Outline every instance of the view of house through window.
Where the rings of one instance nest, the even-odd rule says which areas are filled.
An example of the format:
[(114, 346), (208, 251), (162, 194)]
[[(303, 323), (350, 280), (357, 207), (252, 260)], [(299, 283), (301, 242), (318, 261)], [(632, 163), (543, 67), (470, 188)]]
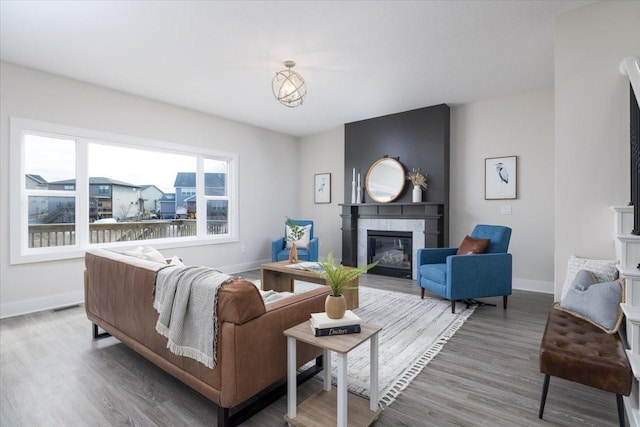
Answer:
[[(140, 148), (109, 142), (31, 132), (24, 132), (22, 140), (25, 184), (23, 191), (28, 202), (28, 209), (20, 208), (26, 217), (27, 248), (43, 248), (76, 245), (82, 247), (89, 245), (115, 242), (220, 235), (229, 235), (229, 172), (232, 159), (153, 149), (144, 147)], [(86, 236), (85, 242), (77, 242), (78, 236)], [(86, 168), (76, 168), (86, 160)]]
[(204, 192), (204, 196), (206, 200), (207, 226), (207, 234), (217, 234), (227, 227), (228, 198), (228, 181), (226, 178), (228, 175), (228, 166), (227, 162), (213, 159), (205, 159), (204, 164), (204, 177), (205, 183)]
[(25, 181), (28, 207), (25, 212), (28, 217), (28, 247), (43, 247), (75, 245), (76, 227), (75, 215), (77, 194), (74, 185), (76, 177), (76, 140), (32, 134), (26, 136), (23, 145), (26, 172)]

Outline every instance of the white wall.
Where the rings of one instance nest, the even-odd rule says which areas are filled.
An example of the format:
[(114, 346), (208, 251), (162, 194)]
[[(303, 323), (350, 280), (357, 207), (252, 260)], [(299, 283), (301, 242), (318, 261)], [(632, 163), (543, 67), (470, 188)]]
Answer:
[[(344, 203), (344, 125), (337, 129), (312, 136), (300, 138), (298, 158), (299, 170), (299, 184), (298, 193), (299, 207), (298, 211), (303, 219), (314, 219), (314, 233), (318, 236), (320, 246), (319, 251), (322, 259), (331, 251), (336, 260), (340, 260), (342, 256), (341, 209), (338, 205)], [(314, 204), (314, 175), (319, 173), (331, 173), (331, 204)]]
[[(509, 97), (478, 102), (452, 108), (451, 122), (450, 173), (450, 246), (457, 246), (476, 224), (483, 223), (509, 226), (513, 229), (509, 250), (513, 256), (513, 288), (553, 293), (553, 238), (554, 234), (553, 213), (553, 90), (547, 90)], [(510, 156), (517, 155), (517, 200), (485, 200), (484, 190), (485, 158)], [(512, 215), (506, 215), (500, 213), (503, 206), (511, 206)]]
[[(9, 117), (12, 116), (169, 142), (239, 153), (240, 241), (236, 243), (161, 250), (167, 255), (179, 254), (187, 264), (215, 266), (229, 272), (235, 272), (257, 267), (260, 262), (270, 259), (270, 239), (282, 234), (285, 215), (297, 215), (298, 144), (296, 138), (232, 121), (107, 89), (3, 62), (0, 66), (0, 212), (0, 317), (76, 303), (83, 300), (83, 259), (16, 265), (9, 265), (9, 185)], [(292, 188), (291, 192), (281, 191), (286, 187)]]
[(590, 258), (615, 259), (613, 233), (613, 212), (608, 208), (613, 205), (626, 205), (630, 199), (629, 180), (629, 79), (618, 72), (619, 63), (627, 56), (640, 57), (640, 2), (622, 1), (601, 2), (560, 15), (556, 21), (555, 44), (555, 216), (555, 267), (556, 299), (559, 295), (566, 273), (567, 260), (572, 254)]

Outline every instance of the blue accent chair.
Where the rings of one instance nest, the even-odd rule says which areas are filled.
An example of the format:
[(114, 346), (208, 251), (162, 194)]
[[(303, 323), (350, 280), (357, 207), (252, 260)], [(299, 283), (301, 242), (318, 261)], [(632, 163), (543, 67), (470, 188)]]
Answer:
[(485, 253), (477, 254), (455, 255), (458, 248), (426, 248), (417, 250), (417, 283), (421, 288), (421, 298), (424, 298), (425, 289), (450, 300), (452, 313), (455, 313), (455, 301), (460, 300), (467, 300), (484, 297), (503, 296), (503, 308), (507, 309), (507, 298), (512, 292), (512, 255), (507, 253), (511, 234), (511, 228), (502, 226), (488, 225), (476, 225), (470, 237), (474, 238), (491, 239)]
[[(310, 232), (310, 239), (308, 249), (297, 248), (298, 256), (299, 260), (304, 261), (318, 261), (318, 253), (319, 245), (318, 238), (314, 236), (314, 228), (313, 221), (309, 220), (292, 220), (293, 224), (302, 226), (311, 225)], [(272, 262), (287, 260), (289, 259), (289, 250), (286, 246), (286, 241), (284, 236), (286, 235), (286, 225), (283, 237), (281, 237), (272, 241)]]

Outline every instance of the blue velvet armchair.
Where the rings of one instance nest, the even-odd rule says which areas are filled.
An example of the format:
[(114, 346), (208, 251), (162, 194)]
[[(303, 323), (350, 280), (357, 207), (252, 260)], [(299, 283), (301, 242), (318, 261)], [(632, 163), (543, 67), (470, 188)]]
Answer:
[(503, 296), (503, 308), (507, 309), (507, 298), (512, 292), (512, 256), (507, 252), (510, 240), (511, 231), (509, 227), (489, 225), (476, 225), (470, 237), (477, 239), (491, 239), (484, 253), (476, 254), (456, 255), (458, 248), (426, 248), (417, 250), (417, 283), (421, 288), (421, 299), (426, 289), (451, 301), (452, 314), (455, 312), (455, 301), (460, 300), (470, 300), (476, 298), (499, 296)]
[[(308, 249), (297, 247), (298, 258), (302, 261), (318, 261), (318, 255), (319, 243), (318, 238), (314, 236), (314, 228), (313, 221), (309, 220), (290, 220), (293, 224), (302, 226), (311, 225), (309, 244)], [(289, 259), (289, 250), (286, 246), (286, 241), (284, 236), (286, 235), (286, 225), (285, 227), (285, 232), (282, 237), (279, 238), (272, 241), (272, 262), (287, 260)]]

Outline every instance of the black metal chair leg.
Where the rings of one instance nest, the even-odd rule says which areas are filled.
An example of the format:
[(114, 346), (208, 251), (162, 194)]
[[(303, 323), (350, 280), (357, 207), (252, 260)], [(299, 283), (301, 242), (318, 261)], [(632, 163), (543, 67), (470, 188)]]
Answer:
[(98, 339), (107, 337), (112, 336), (107, 332), (101, 332), (100, 334), (98, 326), (96, 324), (92, 324), (93, 326), (93, 339)]
[(546, 373), (543, 385), (542, 394), (540, 403), (539, 414), (539, 419), (542, 419), (543, 417), (547, 394), (549, 386), (550, 379), (550, 375)]
[(617, 408), (618, 412), (619, 424), (620, 427), (625, 427), (625, 412), (623, 400), (623, 396), (620, 394), (616, 394)]

